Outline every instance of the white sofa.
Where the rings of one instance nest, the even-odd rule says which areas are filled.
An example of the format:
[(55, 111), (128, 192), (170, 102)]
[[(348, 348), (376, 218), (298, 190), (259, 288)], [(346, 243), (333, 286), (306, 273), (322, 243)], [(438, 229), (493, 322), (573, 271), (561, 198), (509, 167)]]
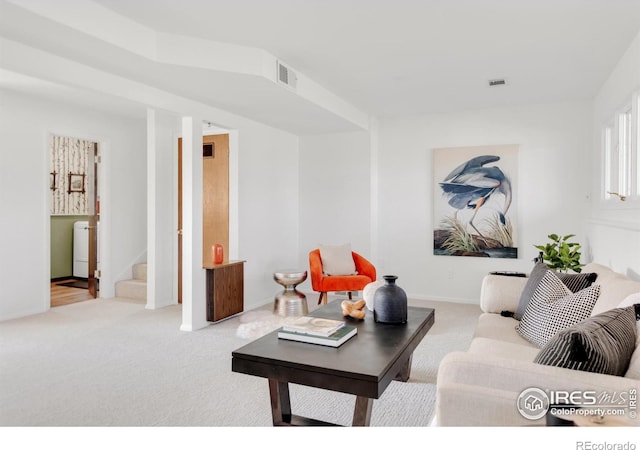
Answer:
[[(437, 381), (436, 414), (434, 424), (438, 426), (526, 426), (547, 424), (545, 417), (536, 420), (526, 419), (517, 409), (518, 396), (526, 389), (536, 387), (546, 391), (578, 391), (582, 390), (612, 393), (640, 392), (640, 380), (624, 376), (615, 376), (574, 370), (539, 364), (533, 362), (540, 349), (521, 337), (516, 328), (518, 320), (500, 314), (504, 311), (516, 312), (521, 293), (528, 279), (524, 278), (495, 275), (487, 275), (483, 281), (480, 297), (480, 305), (483, 312), (479, 318), (472, 342), (468, 351), (451, 353), (445, 356), (439, 367)], [(598, 274), (595, 284), (600, 284), (600, 294), (592, 312), (592, 316), (616, 307), (631, 294), (640, 293), (640, 283), (615, 272), (604, 266), (592, 263), (583, 267), (583, 273), (594, 272)], [(637, 347), (632, 360), (637, 361), (640, 352)], [(640, 401), (636, 411), (640, 415)]]

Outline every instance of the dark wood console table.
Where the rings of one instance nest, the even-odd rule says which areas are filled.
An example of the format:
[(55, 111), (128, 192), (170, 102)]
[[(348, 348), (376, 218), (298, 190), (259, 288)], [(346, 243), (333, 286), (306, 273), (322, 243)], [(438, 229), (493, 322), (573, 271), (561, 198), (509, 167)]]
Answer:
[(215, 322), (239, 313), (243, 311), (244, 297), (244, 261), (229, 261), (224, 263), (204, 267), (206, 274), (207, 320), (211, 322)]

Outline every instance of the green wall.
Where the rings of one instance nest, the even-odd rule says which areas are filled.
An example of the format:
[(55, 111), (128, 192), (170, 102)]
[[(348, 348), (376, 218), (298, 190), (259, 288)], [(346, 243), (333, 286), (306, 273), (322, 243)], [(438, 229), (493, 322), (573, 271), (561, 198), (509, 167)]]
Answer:
[(84, 220), (88, 220), (88, 216), (68, 216), (51, 216), (51, 279), (69, 277), (73, 276), (73, 229), (75, 221)]

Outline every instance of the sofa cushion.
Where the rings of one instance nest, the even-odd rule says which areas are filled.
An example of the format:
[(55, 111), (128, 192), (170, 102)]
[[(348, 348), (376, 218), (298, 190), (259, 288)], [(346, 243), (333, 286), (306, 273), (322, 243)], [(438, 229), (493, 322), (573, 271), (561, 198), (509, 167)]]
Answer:
[[(626, 373), (636, 342), (636, 307), (632, 306), (624, 308), (617, 308), (591, 317), (577, 324), (558, 332), (541, 350), (533, 361), (540, 364), (549, 365), (570, 369), (621, 376)], [(638, 314), (640, 314), (640, 305), (638, 305)]]
[(593, 272), (597, 274), (597, 279), (595, 283), (601, 285), (601, 290), (599, 298), (592, 312), (592, 316), (608, 310), (615, 308), (628, 296), (634, 293), (640, 292), (640, 281), (634, 280), (617, 272), (606, 266), (596, 263), (589, 263), (583, 267), (583, 272)]
[(590, 316), (594, 305), (598, 298), (600, 285), (593, 285), (576, 293), (572, 293), (557, 276), (553, 271), (547, 271), (538, 285), (527, 307), (521, 321), (515, 328), (524, 338), (541, 348), (559, 331), (580, 322)]
[[(635, 349), (632, 355), (625, 377), (640, 380), (640, 321), (636, 315), (636, 338)], [(626, 297), (619, 305), (620, 308), (631, 306), (636, 304), (640, 304), (640, 292), (637, 292)]]
[[(531, 299), (538, 285), (546, 273), (549, 270), (547, 265), (543, 263), (536, 263), (528, 278), (527, 282), (521, 294), (518, 307), (514, 314), (514, 319), (521, 320), (525, 310)], [(592, 272), (574, 273), (570, 273), (554, 272), (558, 277), (569, 289), (573, 293), (580, 291), (590, 286), (597, 279), (597, 274)]]
[(640, 282), (631, 279), (620, 274), (616, 274), (601, 283), (595, 282), (601, 285), (601, 297), (596, 304), (592, 313), (594, 315), (618, 307), (621, 301), (633, 293), (640, 292)]
[(332, 276), (349, 275), (357, 274), (350, 244), (344, 244), (342, 245), (319, 245), (319, 249), (322, 263), (323, 271), (326, 275)]
[(486, 313), (482, 313), (478, 318), (475, 331), (473, 337), (474, 341), (477, 338), (485, 338), (497, 341), (501, 341), (515, 344), (536, 349), (536, 351), (540, 351), (538, 347), (526, 340), (516, 331), (516, 326), (519, 322), (512, 318), (508, 317), (503, 317), (498, 314)]
[(539, 348), (521, 338), (520, 339), (521, 343), (507, 342), (500, 339), (494, 339), (482, 337), (478, 337), (473, 339), (468, 351), (474, 353), (481, 355), (491, 355), (491, 357), (497, 357), (516, 360), (532, 362), (540, 351)]

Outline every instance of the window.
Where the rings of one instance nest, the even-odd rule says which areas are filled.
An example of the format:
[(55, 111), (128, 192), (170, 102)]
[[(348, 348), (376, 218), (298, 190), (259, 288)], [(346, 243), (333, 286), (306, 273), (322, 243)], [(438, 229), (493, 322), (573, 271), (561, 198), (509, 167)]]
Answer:
[(634, 121), (635, 129), (632, 133), (634, 140), (634, 144), (631, 161), (632, 171), (635, 175), (635, 195), (640, 197), (640, 123), (640, 92), (635, 94), (634, 110), (635, 112), (635, 119)]
[(632, 124), (631, 120), (632, 112), (631, 107), (630, 107), (618, 115), (619, 141), (619, 190), (621, 195), (631, 195), (631, 176), (632, 172), (630, 163), (632, 146), (631, 132)]
[(632, 101), (619, 110), (611, 121), (604, 125), (602, 131), (602, 148), (604, 168), (603, 175), (603, 199), (608, 200), (625, 201), (629, 198), (640, 196), (640, 159), (638, 155), (638, 136), (640, 128), (640, 116), (638, 112), (640, 108), (640, 96), (637, 92), (632, 95)]
[(617, 142), (613, 143), (613, 133), (614, 127), (612, 123), (607, 125), (603, 129), (603, 142), (604, 164), (604, 176), (605, 198), (610, 196), (609, 192), (617, 190), (618, 181), (617, 180)]

